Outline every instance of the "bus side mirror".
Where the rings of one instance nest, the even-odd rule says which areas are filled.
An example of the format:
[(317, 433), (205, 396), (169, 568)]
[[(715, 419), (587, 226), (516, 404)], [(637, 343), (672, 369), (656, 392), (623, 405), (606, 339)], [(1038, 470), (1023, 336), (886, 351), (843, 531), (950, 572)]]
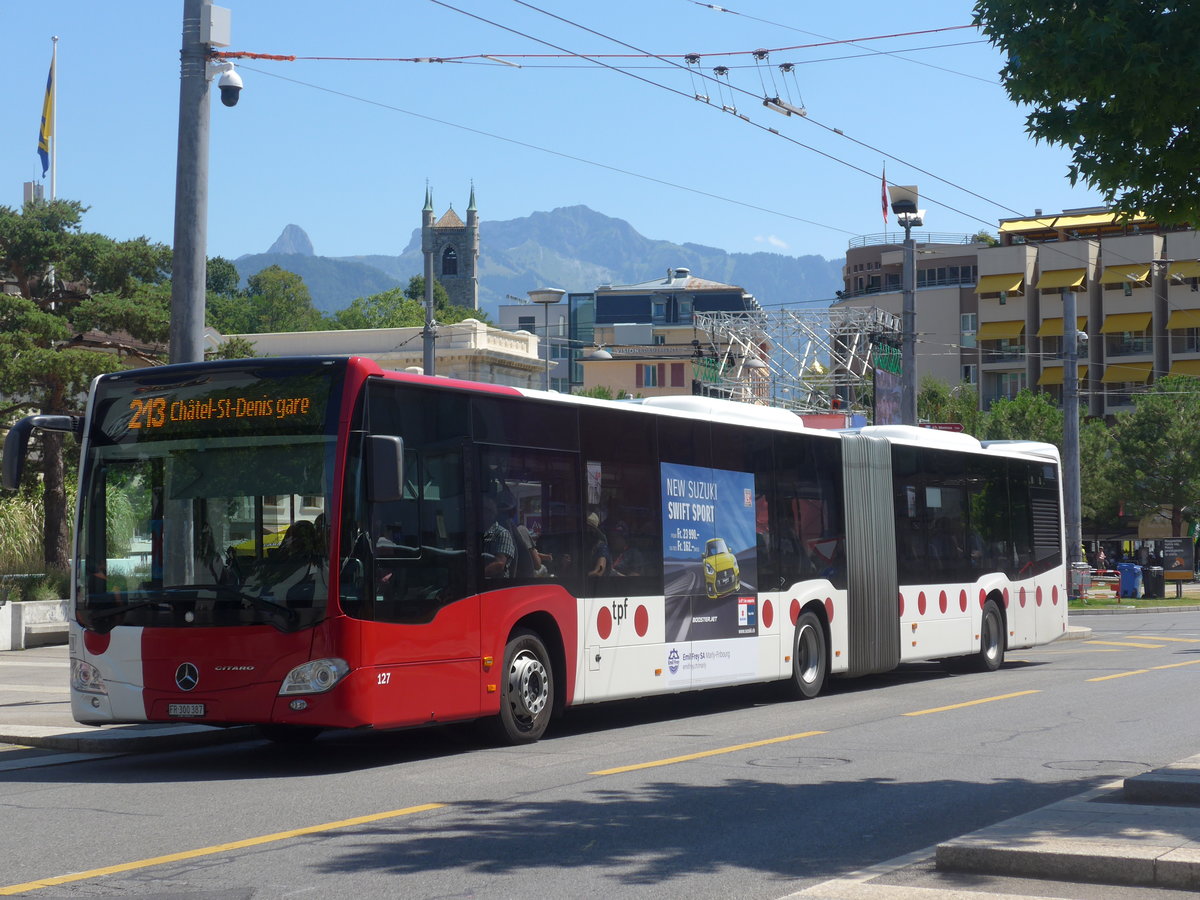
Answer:
[(63, 415), (36, 415), (24, 417), (12, 426), (5, 440), (3, 454), (1, 483), (4, 489), (14, 492), (19, 488), (28, 447), (29, 438), (34, 428), (56, 431), (79, 433), (82, 420), (78, 417)]
[(404, 457), (403, 442), (399, 436), (371, 435), (368, 439), (368, 453), (369, 467), (367, 479), (368, 497), (369, 501), (376, 503), (394, 502), (403, 499), (403, 461)]

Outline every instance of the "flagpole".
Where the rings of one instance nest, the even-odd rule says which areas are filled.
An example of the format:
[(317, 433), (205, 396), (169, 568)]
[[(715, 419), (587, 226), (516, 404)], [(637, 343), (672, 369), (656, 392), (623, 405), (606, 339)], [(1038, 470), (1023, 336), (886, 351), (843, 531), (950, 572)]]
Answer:
[(50, 201), (53, 202), (56, 198), (56, 168), (57, 146), (57, 129), (56, 125), (57, 113), (57, 75), (56, 68), (58, 36), (52, 36), (52, 47), (51, 78), (55, 95), (51, 110), (50, 151)]

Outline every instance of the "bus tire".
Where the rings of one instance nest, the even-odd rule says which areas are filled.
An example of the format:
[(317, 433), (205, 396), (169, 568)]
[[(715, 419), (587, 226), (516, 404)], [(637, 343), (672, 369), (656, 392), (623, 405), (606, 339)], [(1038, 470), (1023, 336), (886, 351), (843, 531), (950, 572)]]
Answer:
[(498, 721), (498, 738), (509, 744), (533, 743), (540, 739), (548, 726), (554, 707), (554, 674), (549, 654), (539, 636), (531, 630), (521, 629), (514, 632), (505, 649), (503, 670), (500, 684), (501, 706)]
[(789, 693), (796, 699), (809, 699), (817, 697), (823, 688), (829, 666), (828, 647), (823, 626), (818, 616), (810, 611), (805, 611), (797, 620), (793, 643), (792, 666), (792, 677), (788, 683)]
[(1003, 620), (999, 608), (994, 600), (988, 599), (982, 612), (981, 622), (980, 647), (974, 656), (969, 658), (970, 669), (980, 672), (988, 672), (998, 670), (1004, 661), (1006, 643)]
[(310, 743), (321, 733), (322, 729), (317, 727), (283, 724), (267, 724), (259, 726), (259, 733), (266, 739), (275, 743), (291, 745), (300, 745)]

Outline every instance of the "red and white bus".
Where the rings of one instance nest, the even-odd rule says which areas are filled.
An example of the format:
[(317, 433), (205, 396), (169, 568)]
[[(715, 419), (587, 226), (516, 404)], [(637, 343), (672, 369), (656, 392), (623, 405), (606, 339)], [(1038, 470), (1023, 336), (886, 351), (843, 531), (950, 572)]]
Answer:
[(573, 705), (743, 683), (782, 681), (799, 697), (815, 697), (831, 675), (858, 676), (930, 658), (991, 671), (1008, 650), (1052, 641), (1067, 628), (1059, 456), (1050, 444), (981, 443), (964, 435), (892, 426), (837, 433), (807, 429), (789, 412), (699, 397), (670, 397), (619, 403), (385, 371), (368, 359), (351, 357), (234, 360), (125, 371), (96, 379), (83, 417), (36, 416), (14, 425), (5, 444), (4, 484), (15, 486), (32, 429), (75, 430), (82, 440), (70, 640), (72, 709), (79, 722), (260, 723), (275, 738), (305, 738), (324, 728), (393, 728), (488, 718), (508, 742), (538, 740), (554, 712)]

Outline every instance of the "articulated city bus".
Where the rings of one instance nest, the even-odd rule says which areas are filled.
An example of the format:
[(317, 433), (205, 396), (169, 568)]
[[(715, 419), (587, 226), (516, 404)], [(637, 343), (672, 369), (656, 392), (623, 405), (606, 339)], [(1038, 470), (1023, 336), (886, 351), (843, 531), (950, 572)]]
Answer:
[(485, 718), (507, 742), (537, 741), (555, 712), (573, 705), (736, 684), (779, 681), (798, 697), (816, 697), (829, 676), (862, 676), (921, 659), (994, 671), (1008, 649), (1050, 642), (1067, 628), (1059, 456), (1048, 444), (981, 443), (963, 435), (894, 426), (839, 432), (811, 431), (787, 411), (694, 396), (613, 402), (380, 370), (371, 360), (353, 357), (234, 360), (125, 371), (96, 378), (83, 417), (35, 416), (14, 425), (4, 446), (4, 484), (16, 486), (32, 429), (73, 430), (82, 440), (70, 635), (72, 709), (81, 723), (258, 723), (278, 739), (304, 739), (324, 728), (396, 728)]

